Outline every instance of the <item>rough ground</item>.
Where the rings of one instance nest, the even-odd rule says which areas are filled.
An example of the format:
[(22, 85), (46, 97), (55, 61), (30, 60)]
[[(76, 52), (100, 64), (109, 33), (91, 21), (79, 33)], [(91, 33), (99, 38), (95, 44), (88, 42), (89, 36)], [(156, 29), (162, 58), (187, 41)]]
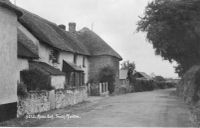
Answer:
[(81, 127), (88, 126), (86, 127), (95, 126), (131, 126), (135, 127), (142, 126), (146, 127), (150, 126), (155, 127), (186, 127), (191, 126), (190, 117), (190, 113), (188, 107), (182, 101), (171, 94), (175, 89), (169, 89), (165, 90), (160, 90), (149, 92), (134, 93), (130, 94), (111, 97), (102, 99), (97, 102), (90, 105), (83, 106), (78, 108), (69, 114), (75, 115), (81, 118), (69, 119), (55, 119), (50, 121), (44, 122), (41, 126), (45, 127), (46, 126), (50, 127), (59, 126), (83, 126)]

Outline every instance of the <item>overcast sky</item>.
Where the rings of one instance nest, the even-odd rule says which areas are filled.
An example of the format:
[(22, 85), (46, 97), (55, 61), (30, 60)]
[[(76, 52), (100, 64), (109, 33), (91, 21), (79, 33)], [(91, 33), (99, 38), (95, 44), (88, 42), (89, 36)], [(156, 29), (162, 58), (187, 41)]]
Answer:
[(16, 0), (17, 5), (40, 16), (53, 22), (57, 24), (65, 24), (67, 27), (69, 22), (77, 22), (77, 30), (86, 27), (91, 28), (93, 23), (93, 31), (97, 33), (100, 36), (122, 56), (124, 60), (128, 60), (136, 62), (136, 70), (145, 72), (149, 74), (153, 73), (153, 72), (157, 75), (162, 75), (166, 77), (177, 77), (177, 74), (174, 73), (174, 68), (175, 64), (171, 64), (167, 61), (163, 61), (163, 59), (159, 56), (155, 56), (154, 51), (151, 44), (147, 42), (144, 33), (136, 33), (137, 24), (136, 24), (139, 19), (138, 16), (142, 16), (144, 11), (145, 7), (150, 0)]

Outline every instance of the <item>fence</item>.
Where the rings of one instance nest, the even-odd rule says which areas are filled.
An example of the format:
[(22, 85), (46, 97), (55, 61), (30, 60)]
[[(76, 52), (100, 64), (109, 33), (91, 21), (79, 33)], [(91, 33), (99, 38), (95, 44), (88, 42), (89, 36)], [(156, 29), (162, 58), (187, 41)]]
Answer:
[(108, 87), (108, 83), (106, 82), (104, 83), (91, 83), (87, 84), (88, 91), (88, 95), (91, 96), (104, 96), (109, 94)]

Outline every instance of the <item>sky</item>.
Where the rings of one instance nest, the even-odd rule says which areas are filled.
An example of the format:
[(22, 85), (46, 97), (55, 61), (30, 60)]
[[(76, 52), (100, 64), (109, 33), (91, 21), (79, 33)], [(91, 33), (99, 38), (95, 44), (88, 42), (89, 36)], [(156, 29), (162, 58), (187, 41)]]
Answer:
[[(135, 62), (137, 71), (145, 72), (149, 74), (161, 75), (165, 77), (177, 77), (177, 74), (175, 74), (174, 66), (176, 66), (176, 62), (172, 63), (172, 64), (165, 60), (165, 62), (160, 56), (156, 56), (154, 50), (152, 46), (146, 39), (146, 33), (136, 32), (137, 24), (139, 20), (139, 16), (143, 16), (144, 9), (150, 0), (15, 0), (16, 1), (17, 6), (19, 6), (27, 10), (40, 16), (57, 24), (64, 24), (68, 29), (68, 22), (76, 22), (77, 26), (77, 31), (84, 27), (87, 27), (91, 29), (101, 37), (113, 48), (121, 55), (124, 61), (128, 60), (132, 62), (133, 61)], [(14, 0), (11, 0), (13, 2)]]

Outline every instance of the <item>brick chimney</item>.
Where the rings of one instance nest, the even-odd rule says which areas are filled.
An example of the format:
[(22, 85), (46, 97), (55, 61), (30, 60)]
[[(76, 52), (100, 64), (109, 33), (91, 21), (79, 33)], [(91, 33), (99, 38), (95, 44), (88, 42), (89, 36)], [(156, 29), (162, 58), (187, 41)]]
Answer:
[(58, 25), (58, 27), (64, 30), (66, 30), (66, 26), (62, 24), (60, 25)]
[(76, 32), (76, 23), (72, 22), (70, 22), (69, 25), (69, 32)]

